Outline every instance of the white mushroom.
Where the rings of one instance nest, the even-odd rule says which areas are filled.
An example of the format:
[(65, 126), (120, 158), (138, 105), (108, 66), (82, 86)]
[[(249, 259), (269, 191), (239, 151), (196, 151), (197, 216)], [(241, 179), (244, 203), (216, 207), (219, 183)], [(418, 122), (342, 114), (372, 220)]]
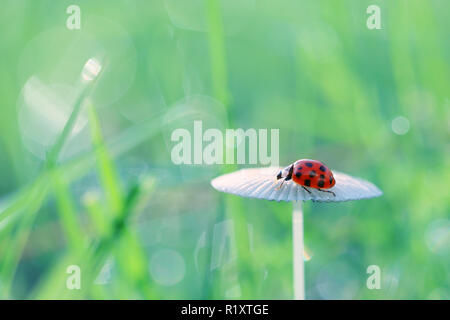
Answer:
[(327, 190), (331, 191), (335, 194), (325, 192), (312, 188), (306, 190), (301, 186), (291, 180), (285, 181), (281, 187), (281, 180), (277, 180), (277, 173), (283, 168), (273, 167), (261, 168), (244, 169), (217, 177), (211, 181), (211, 185), (219, 191), (233, 194), (245, 197), (279, 201), (293, 201), (293, 214), (292, 218), (293, 226), (293, 255), (294, 283), (294, 299), (305, 299), (304, 290), (304, 272), (303, 249), (303, 218), (302, 205), (301, 201), (309, 200), (323, 202), (337, 202), (355, 200), (377, 197), (382, 195), (382, 191), (370, 182), (338, 172), (332, 171), (334, 177), (336, 181), (335, 186)]

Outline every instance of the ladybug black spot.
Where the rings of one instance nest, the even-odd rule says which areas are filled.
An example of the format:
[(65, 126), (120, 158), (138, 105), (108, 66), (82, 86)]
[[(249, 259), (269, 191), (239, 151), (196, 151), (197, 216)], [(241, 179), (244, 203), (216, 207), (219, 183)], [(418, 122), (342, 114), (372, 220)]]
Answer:
[(307, 179), (304, 181), (304, 185), (306, 186), (310, 186), (310, 181), (311, 180)]
[(330, 184), (332, 184), (333, 180), (333, 178), (331, 176), (329, 180)]
[(295, 175), (297, 178), (300, 178), (302, 174), (300, 173), (302, 172), (296, 172)]
[(311, 167), (309, 168), (313, 167), (313, 164), (309, 162), (308, 161), (305, 165), (308, 167)]
[(314, 178), (316, 176), (316, 172), (313, 170), (312, 169), (309, 173), (309, 177), (312, 178)]
[(302, 166), (301, 165), (298, 169), (298, 170), (302, 170)]
[(318, 186), (321, 188), (324, 187), (324, 180), (319, 180), (318, 182)]
[(321, 179), (325, 179), (325, 177), (322, 173), (320, 176)]
[(322, 165), (321, 165), (319, 169), (323, 172), (326, 172), (326, 167)]

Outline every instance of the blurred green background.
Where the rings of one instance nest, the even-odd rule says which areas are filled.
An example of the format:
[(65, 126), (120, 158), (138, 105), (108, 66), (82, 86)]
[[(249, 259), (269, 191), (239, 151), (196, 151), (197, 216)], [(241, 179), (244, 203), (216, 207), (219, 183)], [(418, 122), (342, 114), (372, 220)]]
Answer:
[[(205, 128), (280, 128), (280, 165), (287, 165), (300, 158), (321, 159), (331, 168), (374, 182), (385, 193), (381, 198), (347, 203), (305, 203), (306, 291), (307, 299), (450, 299), (450, 193), (450, 102), (449, 98), (450, 24), (450, 2), (442, 0), (378, 1), (256, 0), (52, 1), (1, 0), (0, 5), (0, 293), (2, 299), (70, 298), (83, 299), (226, 299), (241, 298), (288, 299), (292, 297), (292, 265), (291, 204), (241, 198), (220, 194), (209, 185), (210, 179), (239, 166), (173, 165), (170, 155), (174, 143), (169, 139), (174, 128), (192, 129), (193, 120), (202, 120)], [(82, 80), (81, 71), (91, 57), (102, 63), (101, 77), (91, 83)], [(67, 7), (74, 4), (81, 8), (81, 29), (72, 31), (66, 27)], [(366, 8), (374, 3), (381, 8), (381, 30), (368, 30)], [(368, 265), (381, 267), (381, 290), (369, 290), (366, 286)], [(69, 290), (66, 285), (69, 265), (81, 267), (81, 290)]]

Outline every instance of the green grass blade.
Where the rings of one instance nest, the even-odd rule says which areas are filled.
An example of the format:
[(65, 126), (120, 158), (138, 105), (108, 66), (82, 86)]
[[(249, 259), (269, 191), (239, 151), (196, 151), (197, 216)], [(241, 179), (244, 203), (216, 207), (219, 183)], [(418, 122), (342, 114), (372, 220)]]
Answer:
[(81, 252), (84, 247), (84, 243), (85, 241), (83, 235), (84, 233), (77, 218), (76, 208), (71, 197), (70, 191), (60, 170), (53, 170), (53, 189), (57, 202), (60, 219), (65, 235), (67, 238), (69, 250), (76, 252)]
[(92, 139), (95, 149), (97, 161), (97, 165), (100, 175), (101, 182), (105, 192), (109, 209), (111, 210), (114, 216), (123, 208), (123, 198), (119, 181), (118, 174), (117, 174), (102, 137), (101, 128), (97, 115), (93, 106), (91, 105), (88, 110)]

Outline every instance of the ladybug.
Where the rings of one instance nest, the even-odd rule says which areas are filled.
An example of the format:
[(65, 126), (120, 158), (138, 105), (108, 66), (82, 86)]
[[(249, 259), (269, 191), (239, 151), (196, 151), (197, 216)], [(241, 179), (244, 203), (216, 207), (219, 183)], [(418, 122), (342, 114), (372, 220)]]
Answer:
[(306, 159), (301, 159), (281, 170), (277, 176), (277, 180), (284, 179), (278, 189), (282, 186), (285, 181), (292, 180), (299, 185), (309, 193), (311, 194), (311, 191), (306, 188), (307, 187), (318, 189), (320, 191), (331, 193), (335, 197), (335, 193), (326, 189), (332, 188), (336, 183), (331, 170), (326, 167), (322, 162), (316, 160)]

